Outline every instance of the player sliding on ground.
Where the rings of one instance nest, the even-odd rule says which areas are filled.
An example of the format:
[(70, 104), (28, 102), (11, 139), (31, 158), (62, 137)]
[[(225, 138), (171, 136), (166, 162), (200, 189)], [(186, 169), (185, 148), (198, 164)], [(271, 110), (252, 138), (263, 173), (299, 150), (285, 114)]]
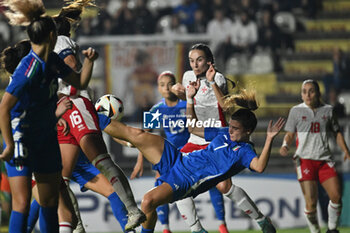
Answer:
[[(273, 125), (271, 120), (268, 126), (266, 139), (264, 147), (260, 156), (257, 156), (252, 145), (249, 141), (250, 136), (256, 127), (257, 121), (255, 114), (249, 108), (242, 108), (232, 114), (228, 128), (193, 128), (192, 132), (200, 136), (203, 136), (211, 142), (206, 149), (185, 154), (183, 154), (174, 146), (162, 137), (148, 133), (138, 128), (131, 127), (117, 121), (111, 121), (111, 131), (105, 130), (110, 135), (123, 140), (128, 141), (140, 150), (146, 159), (153, 164), (153, 169), (157, 170), (161, 175), (158, 179), (161, 183), (157, 188), (152, 189), (145, 194), (142, 201), (141, 207), (147, 217), (147, 221), (142, 224), (142, 232), (153, 232), (157, 220), (156, 211), (156, 207), (163, 204), (173, 202), (190, 196), (195, 197), (213, 187), (219, 182), (237, 174), (246, 168), (262, 173), (266, 167), (269, 159), (272, 143), (275, 137), (283, 127), (285, 120), (281, 118)], [(228, 106), (234, 107), (234, 103), (244, 107), (249, 107), (252, 102), (256, 103), (254, 95), (250, 95), (245, 92), (240, 95), (233, 96), (226, 101)], [(276, 233), (275, 229), (269, 220), (261, 214), (261, 221), (267, 223), (262, 227), (263, 233)], [(232, 185), (225, 195), (231, 199), (236, 195), (236, 191)], [(191, 100), (196, 92), (196, 85), (192, 84), (193, 86), (192, 91), (187, 94)], [(193, 109), (193, 103), (187, 101), (187, 109)], [(191, 117), (196, 118), (195, 113)]]

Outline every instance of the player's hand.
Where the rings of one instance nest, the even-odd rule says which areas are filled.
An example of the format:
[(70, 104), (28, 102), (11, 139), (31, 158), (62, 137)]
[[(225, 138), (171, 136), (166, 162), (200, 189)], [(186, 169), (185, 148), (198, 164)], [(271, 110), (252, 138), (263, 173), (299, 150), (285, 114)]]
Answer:
[(177, 83), (171, 87), (171, 92), (175, 94), (177, 96), (181, 95), (185, 95), (186, 89), (185, 91), (185, 87), (182, 84), (178, 83)]
[(196, 94), (199, 88), (200, 84), (200, 80), (198, 78), (196, 81), (192, 82), (190, 82), (187, 90), (187, 98), (188, 98), (192, 99)]
[(270, 120), (267, 130), (267, 137), (273, 138), (272, 139), (278, 135), (278, 134), (282, 129), (285, 123), (286, 122), (284, 118), (280, 117), (272, 126), (273, 121), (271, 120)]
[(4, 150), (2, 154), (0, 154), (0, 159), (4, 161), (9, 162), (12, 158), (14, 154), (14, 149), (13, 147), (7, 146)]
[(70, 133), (70, 128), (67, 122), (62, 118), (61, 117), (58, 121), (58, 125), (61, 126), (63, 126), (64, 127), (62, 131), (62, 132), (64, 135), (64, 136), (68, 135), (69, 131)]
[(86, 50), (83, 50), (82, 52), (85, 57), (90, 60), (93, 61), (97, 59), (99, 55), (97, 51), (94, 49), (90, 47)]
[(130, 178), (131, 180), (137, 178), (141, 177), (143, 174), (143, 162), (139, 162), (139, 160), (138, 160), (134, 167), (133, 171), (130, 176)]
[(281, 146), (280, 150), (279, 151), (280, 155), (283, 156), (287, 156), (288, 154), (289, 148), (286, 146)]
[(217, 72), (215, 68), (214, 63), (213, 65), (210, 61), (208, 64), (209, 64), (209, 68), (206, 73), (206, 77), (209, 82), (213, 82), (215, 77), (216, 72)]
[(344, 156), (344, 161), (349, 160), (350, 162), (350, 155), (347, 151)]
[(58, 105), (56, 111), (56, 117), (60, 118), (67, 110), (72, 108), (73, 104), (71, 100), (68, 98), (64, 98)]

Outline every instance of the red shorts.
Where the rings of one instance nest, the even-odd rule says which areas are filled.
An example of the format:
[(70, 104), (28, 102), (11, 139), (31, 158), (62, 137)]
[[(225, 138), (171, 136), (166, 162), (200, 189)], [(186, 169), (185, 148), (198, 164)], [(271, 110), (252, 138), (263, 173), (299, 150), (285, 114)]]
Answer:
[(201, 145), (190, 143), (186, 143), (182, 148), (180, 151), (186, 153), (193, 152), (193, 151), (205, 149), (209, 144)]
[(88, 134), (95, 133), (101, 134), (101, 130), (100, 130), (98, 117), (95, 109), (93, 105), (90, 100), (84, 97), (69, 97), (73, 104), (72, 109), (67, 110), (62, 117), (65, 121), (66, 120), (70, 128), (69, 134), (65, 136), (62, 131), (64, 127), (57, 125), (58, 140), (60, 144), (69, 144), (78, 145), (82, 137)]
[(317, 181), (317, 180), (321, 183), (332, 177), (337, 176), (337, 173), (335, 169), (335, 162), (324, 161), (320, 160), (313, 160), (297, 158), (297, 164), (296, 168), (297, 176), (299, 181), (313, 180)]

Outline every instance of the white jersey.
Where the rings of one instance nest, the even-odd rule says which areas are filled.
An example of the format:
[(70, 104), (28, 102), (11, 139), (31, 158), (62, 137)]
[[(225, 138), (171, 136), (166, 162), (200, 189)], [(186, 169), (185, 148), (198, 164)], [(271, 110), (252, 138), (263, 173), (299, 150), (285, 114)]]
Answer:
[[(223, 127), (225, 125), (225, 121), (223, 112), (219, 105), (213, 89), (210, 84), (205, 77), (200, 77), (200, 85), (199, 89), (197, 93), (194, 97), (194, 107), (198, 120), (205, 121), (210, 120), (221, 121)], [(225, 96), (227, 93), (227, 85), (225, 77), (220, 73), (216, 72), (215, 78), (214, 79), (216, 83)], [(182, 84), (187, 90), (190, 81), (196, 81), (197, 78), (193, 71), (188, 71), (183, 74)], [(209, 144), (204, 138), (191, 134), (188, 142), (199, 145)]]
[(295, 157), (297, 156), (304, 159), (319, 160), (333, 160), (329, 147), (328, 140), (332, 135), (340, 130), (340, 128), (336, 118), (333, 114), (333, 107), (330, 105), (323, 105), (314, 111), (304, 103), (302, 103), (293, 107), (290, 111), (285, 127), (285, 131), (296, 133), (297, 137), (296, 141), (297, 145), (297, 149), (294, 156)]
[[(82, 65), (81, 64), (79, 57), (79, 47), (76, 42), (75, 42), (71, 39), (69, 37), (61, 35), (57, 37), (57, 41), (54, 50), (54, 52), (58, 54), (61, 59), (64, 60), (67, 56), (71, 55), (75, 56), (75, 57), (78, 62), (78, 71), (80, 71)], [(58, 94), (63, 94), (67, 96), (79, 96), (79, 95), (87, 98), (90, 99), (87, 91), (85, 90), (79, 90), (65, 82), (61, 79), (58, 80), (59, 85), (58, 90)]]

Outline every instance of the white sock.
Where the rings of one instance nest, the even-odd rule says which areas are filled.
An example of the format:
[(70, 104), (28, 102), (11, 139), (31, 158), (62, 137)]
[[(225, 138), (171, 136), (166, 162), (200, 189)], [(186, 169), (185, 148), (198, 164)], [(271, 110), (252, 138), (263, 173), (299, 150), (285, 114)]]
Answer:
[(70, 179), (67, 177), (63, 177), (64, 180), (66, 184), (68, 193), (69, 195), (74, 208), (75, 213), (77, 217), (78, 223), (77, 221), (77, 225), (75, 229), (78, 230), (79, 233), (84, 233), (85, 231), (81, 217), (79, 209), (79, 206), (76, 197), (71, 189), (70, 190), (69, 181)]
[(230, 189), (227, 193), (223, 194), (233, 201), (234, 201), (236, 205), (250, 217), (255, 220), (257, 220), (263, 218), (264, 216), (259, 210), (255, 204), (243, 189), (233, 184), (232, 185)]
[(341, 204), (336, 204), (331, 201), (329, 201), (328, 210), (328, 228), (329, 230), (333, 230), (337, 228), (339, 219), (340, 217), (342, 206)]
[(170, 230), (169, 225), (170, 224), (162, 224), (163, 229), (166, 230)]
[(176, 204), (178, 209), (181, 214), (182, 217), (186, 223), (190, 226), (191, 232), (198, 231), (202, 230), (202, 226), (198, 217), (197, 214), (194, 202), (192, 197), (190, 197), (177, 201), (176, 200)]
[(311, 212), (305, 209), (304, 212), (307, 222), (308, 225), (311, 233), (320, 233), (320, 228), (318, 222), (317, 215), (317, 211)]
[(103, 175), (107, 178), (112, 185), (115, 191), (116, 192), (128, 211), (128, 212), (139, 211), (132, 192), (128, 181), (125, 175), (121, 169), (112, 160), (109, 154), (101, 154), (96, 157), (92, 162), (94, 166), (100, 170)]
[(71, 224), (72, 223), (66, 222), (60, 222), (59, 225), (59, 233), (72, 233), (73, 231)]

